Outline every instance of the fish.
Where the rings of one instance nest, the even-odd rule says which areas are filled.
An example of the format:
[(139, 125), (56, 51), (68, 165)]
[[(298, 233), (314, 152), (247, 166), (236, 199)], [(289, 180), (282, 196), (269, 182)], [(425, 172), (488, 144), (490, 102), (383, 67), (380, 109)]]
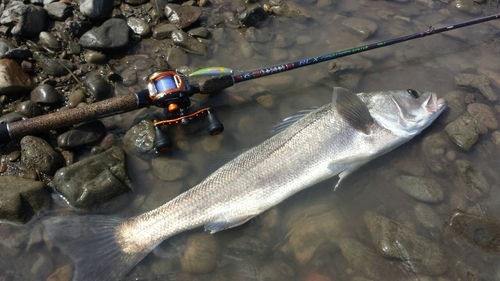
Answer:
[(432, 123), (447, 107), (446, 101), (432, 92), (421, 92), (414, 90), (382, 91), (355, 94), (347, 89), (336, 87), (333, 92), (332, 102), (315, 109), (305, 110), (296, 116), (289, 118), (276, 130), (275, 134), (260, 144), (248, 150), (222, 166), (198, 184), (156, 209), (128, 218), (121, 218), (109, 215), (97, 215), (52, 217), (42, 222), (49, 237), (61, 250), (73, 260), (76, 267), (73, 280), (81, 281), (94, 280), (117, 280), (125, 275), (161, 242), (179, 233), (201, 227), (212, 234), (241, 225), (300, 191), (334, 176), (340, 177), (335, 188), (349, 175), (371, 160), (390, 151), (413, 138)]

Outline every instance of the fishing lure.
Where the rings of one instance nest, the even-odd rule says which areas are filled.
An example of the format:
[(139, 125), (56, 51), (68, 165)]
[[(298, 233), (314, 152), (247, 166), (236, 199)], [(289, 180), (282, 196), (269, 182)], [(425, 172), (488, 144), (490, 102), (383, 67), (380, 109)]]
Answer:
[(235, 72), (232, 69), (224, 67), (207, 67), (194, 71), (193, 73), (189, 74), (189, 77), (200, 76), (214, 76), (227, 75), (231, 75)]

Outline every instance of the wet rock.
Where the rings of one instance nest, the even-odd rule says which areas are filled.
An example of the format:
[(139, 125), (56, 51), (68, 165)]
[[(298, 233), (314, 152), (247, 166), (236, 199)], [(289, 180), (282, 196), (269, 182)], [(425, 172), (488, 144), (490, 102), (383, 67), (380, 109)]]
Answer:
[(38, 62), (39, 62), (42, 67), (44, 72), (48, 75), (58, 77), (66, 75), (71, 71), (76, 69), (76, 65), (68, 60), (63, 59), (53, 58), (41, 53), (35, 52), (32, 57)]
[(27, 117), (17, 112), (12, 112), (10, 113), (9, 113), (0, 117), (0, 124), (5, 124), (17, 121), (29, 119)]
[(70, 264), (60, 267), (56, 270), (49, 276), (47, 277), (46, 281), (70, 281), (72, 278), (72, 269)]
[(98, 120), (96, 120), (78, 126), (58, 136), (57, 143), (59, 147), (65, 149), (69, 149), (92, 144), (97, 142), (101, 140), (104, 136), (106, 132), (106, 128), (102, 122)]
[(206, 55), (207, 51), (207, 49), (205, 45), (196, 39), (188, 35), (187, 33), (180, 30), (177, 30), (172, 32), (171, 37), (172, 35), (173, 43), (177, 46), (178, 46), (189, 52), (201, 55)]
[(453, 6), (458, 10), (465, 13), (473, 15), (477, 15), (481, 13), (481, 8), (474, 3), (476, 1), (472, 0), (456, 0), (453, 2)]
[(196, 21), (197, 21), (201, 14), (201, 7), (191, 6), (172, 4), (168, 4), (165, 8), (165, 14), (169, 21), (169, 22), (174, 24), (180, 28), (185, 28), (189, 26)]
[(151, 29), (148, 23), (141, 19), (134, 17), (130, 17), (128, 18), (127, 19), (127, 23), (128, 25), (134, 33), (142, 37), (145, 37), (150, 35), (151, 33)]
[(202, 27), (193, 28), (188, 31), (188, 34), (191, 36), (196, 37), (207, 38), (209, 34), (209, 30), (205, 27), (202, 26)]
[(287, 2), (284, 0), (270, 0), (269, 3), (274, 14), (281, 16), (293, 18), (297, 20), (301, 19), (305, 19), (309, 18), (309, 16), (301, 11), (298, 7), (296, 7), (293, 3)]
[(348, 30), (349, 30), (365, 39), (369, 37), (374, 33), (375, 33), (378, 28), (377, 24), (374, 22), (370, 20), (357, 18), (348, 18), (342, 21), (342, 25), (348, 28)]
[(41, 115), (42, 114), (42, 110), (35, 102), (27, 100), (29, 101), (20, 102), (16, 108), (16, 112), (17, 112), (25, 116), (30, 118)]
[(2, 176), (0, 179), (0, 219), (18, 223), (25, 223), (31, 219), (33, 215), (49, 206), (50, 202), (50, 189), (45, 186), (42, 182), (15, 177), (7, 176)]
[(38, 172), (47, 173), (45, 174), (53, 175), (56, 170), (63, 166), (64, 161), (61, 155), (50, 146), (47, 142), (40, 138), (32, 136), (26, 136), (21, 139), (20, 143), (21, 147), (21, 161), (27, 166)]
[(62, 102), (63, 98), (62, 94), (56, 89), (52, 86), (48, 84), (43, 84), (41, 85), (36, 87), (30, 94), (30, 100), (36, 103), (44, 105), (59, 104)]
[(175, 69), (181, 66), (186, 65), (189, 63), (189, 58), (186, 52), (183, 50), (179, 48), (168, 48), (166, 51), (166, 58), (169, 66)]
[(125, 3), (132, 5), (138, 5), (148, 2), (148, 0), (124, 0)]
[(248, 27), (245, 31), (244, 35), (245, 39), (249, 42), (268, 43), (272, 38), (272, 34), (264, 30), (253, 27)]
[(443, 123), (447, 124), (454, 120), (464, 113), (466, 109), (465, 100), (466, 93), (461, 91), (453, 91), (445, 94), (444, 98), (447, 101), (448, 107), (446, 111), (442, 113), (438, 120), (443, 122)]
[(113, 9), (113, 3), (112, 1), (100, 0), (84, 0), (80, 3), (79, 8), (80, 12), (90, 18), (103, 18), (109, 15)]
[(294, 44), (295, 42), (295, 38), (291, 37), (285, 36), (278, 34), (277, 36), (276, 34), (274, 41), (274, 45), (272, 45), (276, 48), (287, 48)]
[(61, 42), (58, 41), (56, 37), (52, 34), (48, 32), (44, 31), (42, 31), (39, 35), (39, 41), (38, 43), (49, 50), (54, 51), (56, 52), (61, 50), (62, 48)]
[(264, 256), (270, 252), (270, 248), (264, 243), (260, 240), (249, 236), (242, 236), (226, 244), (225, 246), (229, 255), (236, 257), (244, 258), (253, 257), (260, 257)]
[(256, 83), (272, 91), (277, 91), (287, 89), (291, 87), (294, 83), (295, 78), (291, 75), (281, 74), (283, 75), (279, 75), (272, 77), (267, 77), (260, 79), (256, 79), (255, 82)]
[(72, 7), (69, 5), (65, 3), (61, 2), (52, 2), (54, 3), (49, 3), (44, 5), (45, 10), (46, 10), (49, 17), (50, 18), (57, 21), (63, 21), (65, 20), (72, 15)]
[[(144, 212), (149, 211), (162, 205), (171, 200), (177, 196), (181, 193), (183, 189), (185, 184), (181, 181), (176, 181), (167, 183), (163, 181), (155, 181), (152, 189), (150, 194), (146, 197), (139, 209), (139, 212)], [(136, 158), (134, 166), (138, 166)], [(150, 169), (146, 162), (147, 169)]]
[[(446, 140), (444, 135), (439, 133), (427, 135), (423, 138), (422, 143), (422, 147), (421, 151), (426, 164), (434, 173), (442, 175), (446, 175), (450, 174), (451, 168), (450, 160), (447, 159), (446, 154), (449, 147), (449, 142)], [(412, 164), (415, 165), (415, 163)]]
[(366, 225), (371, 234), (372, 240), (378, 252), (387, 257), (399, 259), (410, 263), (412, 269), (415, 273), (429, 275), (440, 275), (447, 271), (448, 262), (444, 252), (440, 249), (438, 245), (417, 234), (411, 230), (392, 220), (372, 212), (366, 212), (363, 217)]
[(74, 108), (78, 106), (78, 104), (79, 104), (85, 101), (85, 94), (83, 90), (79, 89), (77, 89), (70, 94), (68, 100), (68, 105), (70, 108)]
[(0, 59), (0, 95), (15, 96), (20, 96), (27, 93), (32, 90), (35, 86), (34, 82), (22, 69), (16, 61), (9, 59)]
[(484, 97), (491, 101), (497, 101), (498, 97), (497, 96), (490, 86), (490, 82), (488, 78), (483, 75), (467, 74), (460, 74), (455, 77), (455, 83), (459, 86), (470, 87), (478, 89)]
[(191, 166), (188, 162), (181, 160), (177, 160), (166, 158), (161, 157), (153, 158), (151, 162), (153, 170), (153, 174), (159, 178), (165, 181), (173, 181), (181, 179), (187, 176), (191, 170)]
[(49, 256), (45, 255), (39, 255), (37, 259), (33, 265), (30, 272), (40, 280), (46, 279), (50, 273), (52, 273), (54, 269), (54, 264), (52, 260)]
[(129, 37), (130, 29), (127, 23), (124, 19), (116, 18), (112, 18), (103, 23), (102, 25), (97, 28), (91, 30), (82, 35), (79, 40), (79, 44), (83, 46), (81, 47), (92, 49), (112, 49), (121, 48), (127, 46), (129, 42)]
[(480, 133), (483, 133), (479, 127), (477, 121), (470, 115), (466, 114), (459, 117), (455, 120), (447, 125), (445, 129), (447, 133), (449, 138), (457, 145), (464, 150), (467, 151), (477, 142)]
[(172, 32), (179, 30), (177, 26), (171, 23), (161, 23), (156, 26), (155, 27), (152, 36), (154, 39), (161, 40), (168, 38), (172, 38)]
[(367, 277), (373, 280), (390, 280), (390, 276), (394, 277), (394, 267), (371, 250), (356, 240), (351, 238), (346, 238), (341, 240), (340, 239), (339, 247), (341, 248), (342, 254), (354, 271)]
[(435, 212), (433, 208), (426, 204), (422, 203), (417, 203), (414, 208), (415, 215), (417, 219), (423, 226), (427, 228), (434, 229), (440, 228), (444, 225), (444, 220), (440, 218), (438, 214)]
[(395, 185), (402, 190), (411, 197), (423, 202), (432, 203), (437, 203), (443, 201), (443, 190), (439, 184), (432, 179), (421, 177), (409, 176), (398, 176), (395, 180)]
[(9, 40), (5, 38), (0, 38), (0, 58), (3, 58), (6, 53), (11, 50), (16, 48), (16, 46)]
[(137, 77), (136, 70), (133, 70), (135, 69), (131, 67), (127, 67), (121, 74), (122, 79), (121, 83), (125, 86), (131, 86), (137, 83)]
[(498, 235), (500, 232), (500, 220), (494, 216), (483, 214), (485, 215), (478, 216), (470, 215), (459, 211), (454, 212), (449, 221), (449, 225), (459, 234), (466, 238), (471, 244), (478, 246), (483, 250), (487, 252), (500, 252), (500, 236)]
[(472, 103), (467, 106), (467, 110), (470, 115), (479, 122), (484, 124), (488, 129), (497, 129), (499, 125), (495, 115), (492, 110), (488, 105), (481, 103)]
[(490, 185), (482, 172), (474, 167), (472, 162), (467, 161), (463, 160), (458, 160), (455, 162), (455, 166), (462, 181), (467, 185), (469, 189), (474, 190), (480, 197), (488, 193), (490, 189)]
[(153, 123), (148, 120), (142, 120), (137, 124), (127, 131), (123, 139), (123, 148), (127, 154), (138, 155), (144, 153), (149, 153), (153, 152), (153, 146), (155, 137)]
[(254, 26), (258, 26), (268, 18), (268, 15), (262, 7), (261, 5), (256, 3), (249, 6), (242, 12), (239, 15), (238, 19), (241, 24), (242, 25), (246, 27)]
[(0, 18), (0, 24), (4, 25), (13, 26), (11, 30), (12, 35), (26, 37), (24, 38), (29, 38), (33, 37), (37, 35), (46, 28), (47, 22), (47, 14), (45, 10), (41, 7), (33, 5), (25, 5), (21, 2), (17, 1), (12, 1), (7, 5), (7, 9), (3, 12)]
[(220, 151), (222, 147), (223, 135), (218, 135), (214, 136), (208, 136), (203, 139), (201, 143), (203, 149), (207, 152), (215, 152)]
[(113, 87), (105, 78), (100, 75), (89, 75), (83, 82), (83, 83), (87, 88), (89, 91), (93, 96), (95, 100), (99, 101), (107, 99), (113, 96)]
[(84, 54), (85, 61), (92, 64), (102, 64), (106, 63), (107, 59), (106, 55), (100, 52), (94, 51), (86, 51)]
[(125, 168), (125, 154), (122, 149), (115, 147), (101, 153), (87, 158), (68, 166), (58, 170), (54, 177), (53, 182), (55, 187), (68, 201), (73, 207), (85, 209), (90, 209), (99, 208), (127, 193), (131, 191), (131, 183)]
[(216, 240), (214, 236), (209, 234), (202, 233), (200, 234), (195, 234), (189, 237), (183, 256), (181, 258), (181, 264), (183, 271), (193, 274), (200, 274), (209, 273), (213, 271), (216, 267), (217, 262), (217, 258), (219, 251), (219, 247)]

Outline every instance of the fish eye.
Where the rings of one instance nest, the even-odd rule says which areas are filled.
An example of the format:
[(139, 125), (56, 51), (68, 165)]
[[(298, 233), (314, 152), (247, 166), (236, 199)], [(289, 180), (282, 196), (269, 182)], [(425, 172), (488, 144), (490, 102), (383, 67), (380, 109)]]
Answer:
[(407, 93), (412, 96), (412, 97), (416, 99), (419, 98), (420, 94), (416, 91), (412, 89), (407, 89)]

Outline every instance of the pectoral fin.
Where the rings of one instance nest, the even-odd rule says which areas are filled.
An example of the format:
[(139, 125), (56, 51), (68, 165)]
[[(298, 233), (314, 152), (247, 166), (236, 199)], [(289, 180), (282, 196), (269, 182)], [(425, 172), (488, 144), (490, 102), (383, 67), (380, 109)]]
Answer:
[(239, 226), (245, 223), (254, 217), (254, 215), (250, 216), (237, 218), (234, 218), (230, 220), (224, 221), (216, 221), (208, 223), (204, 226), (204, 229), (212, 234), (220, 231)]
[(344, 88), (338, 87), (334, 87), (332, 102), (332, 108), (337, 111), (344, 120), (350, 125), (354, 128), (368, 135), (372, 126), (374, 121), (365, 103), (355, 94), (348, 90)]
[(348, 176), (357, 170), (363, 165), (367, 163), (372, 157), (372, 155), (368, 153), (362, 155), (358, 155), (354, 157), (350, 157), (338, 160), (331, 164), (329, 168), (332, 170), (337, 170), (339, 166), (343, 166), (347, 167), (338, 174), (339, 179), (334, 188), (334, 192), (335, 191), (342, 181)]

